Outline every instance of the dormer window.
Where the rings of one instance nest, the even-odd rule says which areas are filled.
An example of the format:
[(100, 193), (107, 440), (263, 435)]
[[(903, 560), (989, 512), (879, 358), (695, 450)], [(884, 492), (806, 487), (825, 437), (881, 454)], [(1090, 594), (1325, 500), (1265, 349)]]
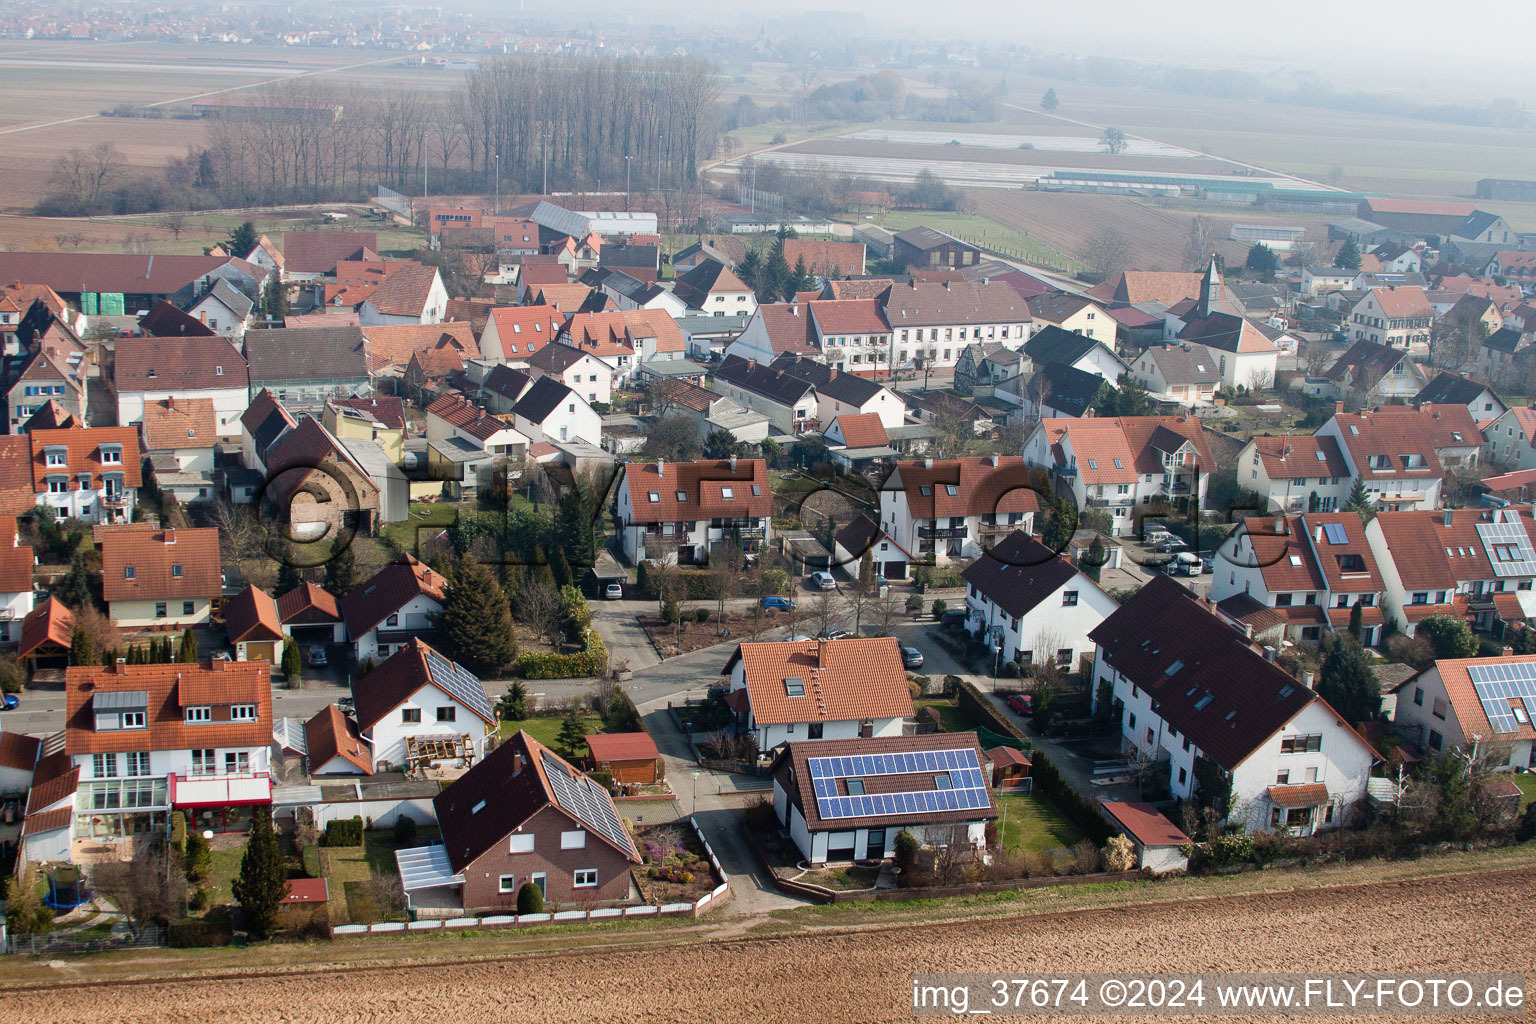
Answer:
[(45, 464), (49, 467), (63, 467), (67, 466), (67, 449), (61, 448), (48, 448), (45, 453)]
[(255, 704), (236, 704), (231, 706), (231, 722), (253, 722), (257, 720), (257, 708)]
[(211, 722), (211, 706), (205, 705), (201, 706), (189, 706), (184, 709), (184, 724), (205, 724)]
[(132, 565), (126, 565), (124, 568), (124, 578), (131, 580), (136, 578), (136, 567)]
[(183, 575), (183, 566), (180, 564), (172, 564), (172, 574), (174, 578), (181, 578)]
[(224, 376), (224, 368), (221, 366), (215, 366), (215, 376)]
[(113, 447), (105, 447), (101, 449), (100, 457), (103, 465), (120, 465), (122, 461), (121, 453), (121, 449)]

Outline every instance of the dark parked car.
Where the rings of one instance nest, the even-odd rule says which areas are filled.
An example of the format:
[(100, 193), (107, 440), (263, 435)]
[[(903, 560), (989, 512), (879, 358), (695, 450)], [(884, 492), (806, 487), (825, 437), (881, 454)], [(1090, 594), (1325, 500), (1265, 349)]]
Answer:
[(964, 608), (946, 610), (940, 618), (940, 625), (951, 632), (960, 632), (964, 630), (968, 615), (968, 610)]

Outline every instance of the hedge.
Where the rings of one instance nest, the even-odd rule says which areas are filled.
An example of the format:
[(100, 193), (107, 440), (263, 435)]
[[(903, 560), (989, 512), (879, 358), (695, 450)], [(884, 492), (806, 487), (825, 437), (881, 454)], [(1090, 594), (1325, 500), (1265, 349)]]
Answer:
[(609, 653), (603, 640), (594, 629), (590, 634), (590, 645), (586, 651), (569, 654), (559, 654), (547, 652), (526, 652), (519, 658), (518, 665), (521, 675), (529, 679), (547, 679), (574, 678), (605, 675), (609, 664)]
[[(707, 570), (685, 569), (673, 566), (668, 568), (678, 581), (678, 592), (674, 595), (680, 600), (704, 600), (716, 597), (717, 586), (713, 574)], [(642, 594), (649, 599), (658, 599), (659, 578), (654, 569), (655, 563), (647, 560), (637, 564), (637, 583)]]
[(180, 811), (174, 811), (171, 816), (171, 822), (170, 845), (177, 850), (184, 850), (186, 841), (187, 825), (185, 813)]
[(360, 816), (352, 818), (335, 820), (328, 823), (321, 844), (327, 847), (355, 847), (363, 844), (363, 822)]
[(323, 869), (318, 846), (311, 845), (304, 848), (301, 855), (302, 865), (307, 876), (311, 878), (318, 878), (323, 876)]
[(189, 948), (230, 945), (233, 940), (233, 926), (226, 920), (187, 920), (170, 924), (167, 930), (167, 944), (174, 948)]

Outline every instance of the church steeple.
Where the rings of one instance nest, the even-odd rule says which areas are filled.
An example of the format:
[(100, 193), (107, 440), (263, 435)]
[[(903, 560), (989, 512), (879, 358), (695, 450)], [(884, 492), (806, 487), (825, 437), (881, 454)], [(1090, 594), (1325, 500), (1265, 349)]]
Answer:
[(1208, 317), (1218, 310), (1221, 303), (1221, 297), (1223, 286), (1223, 282), (1214, 253), (1205, 271), (1202, 284), (1201, 295), (1198, 309), (1200, 317)]

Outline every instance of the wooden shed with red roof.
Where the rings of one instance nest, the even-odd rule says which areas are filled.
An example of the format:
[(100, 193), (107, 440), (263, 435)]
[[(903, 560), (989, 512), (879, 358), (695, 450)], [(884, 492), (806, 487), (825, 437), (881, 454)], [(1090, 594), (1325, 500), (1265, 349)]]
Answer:
[(660, 754), (653, 739), (645, 732), (594, 734), (585, 737), (596, 770), (608, 772), (616, 783), (641, 784), (649, 785), (657, 782)]

